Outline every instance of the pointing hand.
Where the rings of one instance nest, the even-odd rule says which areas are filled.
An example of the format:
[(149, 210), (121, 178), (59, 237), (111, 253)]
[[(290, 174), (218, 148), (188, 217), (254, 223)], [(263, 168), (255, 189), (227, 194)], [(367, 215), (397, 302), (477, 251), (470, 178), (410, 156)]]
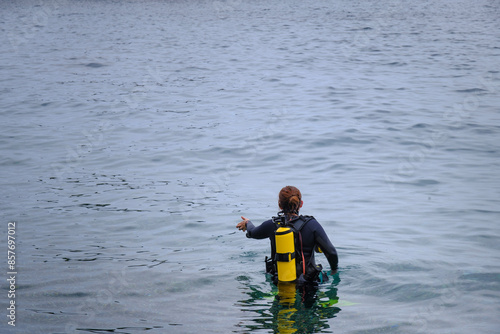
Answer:
[(236, 225), (236, 229), (237, 227), (238, 229), (243, 231), (244, 233), (246, 230), (246, 226), (249, 220), (246, 218), (242, 216), (241, 215), (241, 219), (243, 219), (243, 221), (242, 221)]

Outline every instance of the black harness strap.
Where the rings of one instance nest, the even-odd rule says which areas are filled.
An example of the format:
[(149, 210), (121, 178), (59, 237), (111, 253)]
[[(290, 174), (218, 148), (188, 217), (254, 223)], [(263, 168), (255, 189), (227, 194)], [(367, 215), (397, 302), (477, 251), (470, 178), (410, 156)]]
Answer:
[(302, 271), (303, 269), (302, 273), (305, 274), (305, 259), (304, 257), (303, 246), (301, 233), (299, 230), (298, 235), (299, 233), (299, 237), (301, 248), (302, 264)]
[(289, 262), (295, 259), (295, 253), (291, 253), (289, 252), (287, 253), (276, 253), (275, 258), (276, 261), (285, 262)]

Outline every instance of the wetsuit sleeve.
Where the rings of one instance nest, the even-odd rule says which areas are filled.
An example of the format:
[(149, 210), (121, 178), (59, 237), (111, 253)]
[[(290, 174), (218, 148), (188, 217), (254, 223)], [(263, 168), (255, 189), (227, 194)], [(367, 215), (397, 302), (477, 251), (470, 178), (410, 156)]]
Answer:
[(274, 234), (275, 229), (275, 225), (272, 220), (267, 220), (260, 225), (256, 227), (255, 227), (251, 221), (248, 221), (247, 226), (246, 224), (247, 230), (246, 236), (249, 238), (260, 239), (268, 238)]
[(336, 270), (338, 266), (338, 257), (337, 252), (335, 248), (329, 239), (327, 235), (322, 226), (318, 222), (318, 224), (315, 230), (315, 239), (317, 244), (320, 248), (326, 257), (329, 263), (331, 270)]

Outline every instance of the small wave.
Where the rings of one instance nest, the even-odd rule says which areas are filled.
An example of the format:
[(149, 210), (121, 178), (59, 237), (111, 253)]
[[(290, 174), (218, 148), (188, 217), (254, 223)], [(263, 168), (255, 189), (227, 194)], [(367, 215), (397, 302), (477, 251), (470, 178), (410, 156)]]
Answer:
[(395, 66), (405, 66), (408, 64), (404, 62), (389, 62), (391, 63), (387, 63), (384, 65)]
[(418, 123), (412, 126), (410, 127), (413, 128), (427, 128), (429, 125), (425, 123)]
[(414, 185), (419, 186), (425, 186), (439, 184), (440, 182), (436, 180), (430, 179), (421, 179), (413, 183)]
[(500, 273), (468, 273), (461, 276), (460, 277), (461, 279), (465, 279), (477, 281), (485, 283), (496, 283), (500, 284)]
[(500, 273), (493, 272), (491, 273), (469, 273), (461, 275), (459, 278), (462, 282), (462, 284), (466, 286), (467, 291), (485, 290), (496, 291), (500, 291)]
[(426, 186), (440, 184), (440, 182), (436, 180), (430, 179), (422, 179), (412, 182), (405, 182), (391, 181), (395, 183), (405, 185), (403, 184), (409, 185), (421, 187), (425, 187)]
[(94, 204), (88, 203), (84, 203), (79, 205), (81, 207), (92, 208), (105, 207), (111, 205), (109, 204)]
[(496, 131), (491, 129), (475, 129), (472, 131), (478, 134), (496, 134)]
[(157, 109), (157, 112), (170, 113), (174, 113), (181, 114), (190, 113), (190, 111), (188, 110), (161, 110)]
[[(76, 328), (76, 330), (81, 331), (92, 333), (129, 333), (127, 332), (123, 332), (123, 330), (145, 331), (164, 328), (163, 326), (154, 326), (150, 327), (128, 327), (106, 328)], [(168, 324), (177, 326), (182, 324)]]
[(76, 298), (87, 297), (92, 296), (92, 294), (87, 292), (77, 292), (67, 293), (56, 291), (58, 292), (54, 292), (50, 293), (51, 292), (46, 293), (46, 296), (61, 298), (67, 298), (78, 297)]
[(81, 313), (72, 312), (56, 311), (58, 312), (45, 310), (37, 309), (27, 309), (25, 310), (31, 311), (35, 313), (45, 314), (56, 315), (85, 315), (87, 314), (83, 312)]
[(476, 210), (472, 210), (472, 211), (483, 214), (500, 214), (500, 211), (494, 210), (474, 209)]
[(485, 89), (477, 88), (472, 88), (470, 89), (466, 89), (456, 90), (456, 92), (461, 93), (475, 93), (486, 92), (486, 90)]
[(312, 143), (312, 146), (317, 147), (321, 147), (338, 145), (347, 144), (368, 144), (373, 143), (369, 140), (365, 140), (355, 139), (351, 137), (340, 137), (336, 138), (330, 138), (326, 139), (318, 140)]
[(419, 301), (431, 299), (439, 297), (440, 295), (439, 293), (433, 292), (434, 288), (418, 283), (410, 283), (396, 286), (391, 289), (387, 292), (387, 295), (392, 296), (394, 300), (402, 302), (415, 301)]
[(106, 65), (100, 63), (96, 63), (92, 62), (90, 63), (84, 65), (84, 66), (92, 68), (98, 68), (106, 66)]
[(428, 144), (423, 142), (409, 141), (403, 141), (399, 144), (406, 146), (413, 146), (411, 145), (422, 146), (428, 148), (432, 148), (432, 146)]
[(428, 300), (440, 297), (441, 293), (437, 292), (435, 288), (431, 285), (418, 282), (414, 279), (413, 283), (409, 277), (409, 281), (397, 283), (391, 279), (395, 273), (414, 272), (422, 272), (421, 268), (404, 265), (403, 270), (394, 270), (400, 265), (396, 264), (391, 264), (393, 265), (386, 266), (387, 270), (381, 266), (383, 274), (379, 275), (372, 274), (364, 272), (363, 279), (360, 280), (361, 288), (366, 294), (376, 296), (383, 296), (399, 302), (410, 302)]
[(379, 268), (382, 268), (387, 270), (390, 272), (421, 272), (428, 271), (430, 270), (423, 267), (414, 265), (410, 263), (395, 263), (375, 262), (377, 263), (373, 263)]

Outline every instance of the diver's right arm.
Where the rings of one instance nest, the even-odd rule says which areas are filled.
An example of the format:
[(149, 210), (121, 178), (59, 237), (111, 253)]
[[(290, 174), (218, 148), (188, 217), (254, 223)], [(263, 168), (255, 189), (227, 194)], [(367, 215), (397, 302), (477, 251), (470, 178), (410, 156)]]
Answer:
[(248, 238), (261, 239), (267, 238), (273, 235), (275, 230), (275, 225), (272, 220), (265, 221), (260, 225), (255, 227), (251, 221), (242, 216), (243, 221), (242, 221), (236, 226), (239, 230), (246, 231), (246, 235)]
[(247, 232), (246, 234), (248, 238), (261, 239), (270, 238), (273, 234), (274, 236), (275, 229), (275, 225), (274, 223), (271, 219), (264, 222), (258, 226), (254, 226), (252, 222), (248, 220), (247, 227)]

